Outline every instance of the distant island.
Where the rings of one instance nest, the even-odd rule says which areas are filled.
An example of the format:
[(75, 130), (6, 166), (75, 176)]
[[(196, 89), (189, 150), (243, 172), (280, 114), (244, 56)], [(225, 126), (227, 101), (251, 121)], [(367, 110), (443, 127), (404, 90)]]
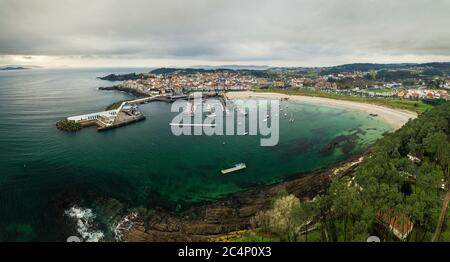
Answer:
[(30, 70), (31, 68), (19, 66), (9, 66), (5, 67), (0, 67), (0, 70), (5, 71), (20, 70)]

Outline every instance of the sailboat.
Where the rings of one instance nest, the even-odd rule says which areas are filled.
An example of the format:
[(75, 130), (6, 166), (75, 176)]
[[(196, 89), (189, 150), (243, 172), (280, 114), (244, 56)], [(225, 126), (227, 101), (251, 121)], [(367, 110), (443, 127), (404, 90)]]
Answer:
[(293, 123), (295, 120), (293, 114), (292, 112), (291, 117), (289, 120), (289, 123)]

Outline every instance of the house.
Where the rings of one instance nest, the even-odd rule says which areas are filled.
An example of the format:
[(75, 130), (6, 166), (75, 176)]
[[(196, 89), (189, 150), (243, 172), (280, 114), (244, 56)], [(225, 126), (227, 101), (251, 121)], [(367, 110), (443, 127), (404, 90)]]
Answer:
[(393, 211), (391, 212), (383, 212), (379, 211), (377, 215), (376, 220), (378, 224), (386, 228), (395, 236), (400, 240), (404, 241), (412, 231), (414, 226), (413, 222), (409, 218), (402, 214), (399, 214)]
[(442, 86), (442, 87), (446, 89), (450, 89), (450, 79), (446, 79), (445, 81), (444, 79), (444, 82)]
[(421, 161), (421, 159), (411, 154), (408, 154), (407, 156), (411, 162), (416, 163), (420, 163)]
[(397, 96), (401, 98), (404, 98), (406, 96), (406, 92), (402, 91), (401, 91), (397, 93)]

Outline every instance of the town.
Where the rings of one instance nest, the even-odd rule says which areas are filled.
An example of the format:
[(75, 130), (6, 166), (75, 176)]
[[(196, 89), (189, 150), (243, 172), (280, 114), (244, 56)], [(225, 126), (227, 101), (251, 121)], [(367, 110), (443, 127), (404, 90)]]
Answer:
[(144, 96), (167, 95), (178, 95), (198, 91), (233, 91), (263, 89), (275, 89), (296, 90), (343, 95), (357, 97), (373, 97), (416, 100), (449, 100), (450, 80), (448, 63), (432, 63), (428, 64), (401, 64), (397, 66), (378, 64), (353, 64), (327, 68), (271, 68), (264, 70), (257, 70), (205, 69), (159, 68), (148, 73), (123, 75), (111, 75), (100, 78), (106, 80), (124, 80), (113, 88)]

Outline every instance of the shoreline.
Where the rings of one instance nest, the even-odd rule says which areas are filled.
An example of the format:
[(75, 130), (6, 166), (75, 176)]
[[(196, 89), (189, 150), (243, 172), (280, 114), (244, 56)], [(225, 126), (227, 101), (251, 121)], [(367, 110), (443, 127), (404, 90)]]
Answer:
[(269, 185), (262, 185), (240, 192), (233, 193), (211, 202), (195, 204), (178, 214), (161, 208), (157, 208), (154, 216), (145, 219), (136, 215), (129, 228), (121, 233), (123, 242), (204, 242), (219, 238), (236, 231), (247, 230), (251, 228), (250, 220), (258, 212), (269, 208), (274, 198), (281, 192), (286, 192), (304, 200), (311, 200), (316, 196), (325, 192), (331, 183), (333, 178), (340, 178), (347, 175), (355, 170), (370, 150), (351, 156), (347, 159), (320, 169), (304, 173), (295, 173), (283, 181)]
[(395, 109), (378, 105), (366, 103), (343, 100), (340, 100), (328, 98), (297, 95), (290, 95), (268, 92), (261, 92), (243, 91), (241, 92), (227, 92), (226, 94), (229, 99), (242, 99), (254, 97), (274, 99), (289, 99), (290, 101), (310, 103), (322, 105), (341, 107), (365, 112), (368, 114), (376, 114), (378, 118), (394, 127), (395, 130), (399, 129), (411, 119), (417, 118), (417, 113), (411, 111), (399, 109)]
[[(146, 218), (135, 216), (130, 226), (125, 232), (121, 232), (123, 241), (137, 242), (141, 241), (150, 242), (156, 241), (160, 242), (181, 241), (179, 242), (209, 241), (236, 231), (251, 229), (250, 220), (259, 211), (269, 208), (274, 197), (284, 191), (301, 199), (311, 199), (325, 192), (329, 186), (333, 177), (339, 178), (348, 174), (358, 167), (370, 150), (370, 146), (365, 152), (350, 156), (344, 160), (319, 169), (304, 173), (294, 173), (282, 181), (273, 184), (254, 187), (241, 192), (233, 193), (211, 202), (194, 204), (177, 215), (171, 211), (156, 207), (156, 215)], [(389, 124), (396, 130), (400, 128), (410, 120), (418, 117), (415, 112), (399, 109), (394, 109), (378, 105), (359, 102), (332, 99), (328, 98), (281, 94), (277, 93), (258, 93), (250, 91), (243, 91), (239, 92), (227, 92), (226, 96), (230, 99), (244, 99), (253, 97), (273, 99), (287, 99), (291, 101), (338, 107), (361, 111), (367, 113), (369, 117), (376, 117)], [(127, 92), (129, 90), (120, 90), (116, 87), (109, 89)], [(377, 116), (369, 116), (373, 113)]]

